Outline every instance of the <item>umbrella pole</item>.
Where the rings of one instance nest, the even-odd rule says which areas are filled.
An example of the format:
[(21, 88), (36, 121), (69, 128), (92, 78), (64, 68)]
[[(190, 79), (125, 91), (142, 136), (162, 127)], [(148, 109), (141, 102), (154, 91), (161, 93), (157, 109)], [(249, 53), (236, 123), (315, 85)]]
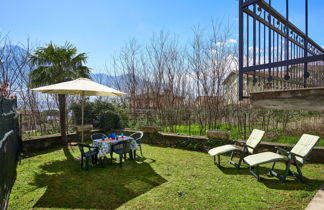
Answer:
[(81, 141), (83, 144), (84, 138), (84, 95), (82, 95), (82, 100), (81, 98), (82, 102), (81, 108), (82, 110), (81, 109), (82, 115), (82, 126), (81, 124), (82, 135), (81, 133), (82, 137)]

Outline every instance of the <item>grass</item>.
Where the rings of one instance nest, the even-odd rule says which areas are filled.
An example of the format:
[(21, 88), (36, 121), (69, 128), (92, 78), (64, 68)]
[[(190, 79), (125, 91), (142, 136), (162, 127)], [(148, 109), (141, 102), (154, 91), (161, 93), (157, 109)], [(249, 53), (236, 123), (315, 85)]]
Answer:
[[(202, 130), (202, 133), (200, 133), (200, 128), (198, 124), (192, 124), (190, 127), (190, 133), (189, 130), (189, 126), (187, 125), (177, 125), (176, 128), (176, 133), (179, 134), (190, 135), (194, 135), (201, 136), (199, 135), (205, 136), (206, 134), (206, 129)], [(263, 141), (270, 142), (274, 142), (288, 144), (296, 144), (297, 142), (300, 138), (300, 136), (286, 136), (282, 135), (275, 138), (266, 138), (268, 137), (263, 138)], [(226, 130), (230, 131), (230, 138), (233, 139), (244, 139), (244, 135), (240, 134), (238, 129), (237, 128), (230, 125), (222, 124), (220, 124), (216, 126), (218, 130)], [(317, 144), (316, 146), (324, 146), (324, 141), (320, 140)], [(277, 133), (282, 131), (278, 131), (272, 130), (274, 131), (269, 131), (266, 133)], [(164, 132), (169, 132), (169, 128), (164, 128)]]
[[(189, 130), (189, 125), (177, 125), (176, 128), (176, 132), (177, 134), (192, 135), (196, 135), (198, 136), (202, 135), (206, 135), (206, 129), (202, 129), (201, 133), (199, 124), (191, 124)], [(238, 132), (238, 130), (233, 127), (229, 125), (222, 124), (218, 124), (217, 129), (222, 130), (230, 130), (231, 132), (231, 138), (237, 139), (242, 137), (241, 136)], [(170, 132), (170, 128), (166, 127), (164, 128), (164, 132)]]
[[(87, 171), (81, 170), (78, 162), (73, 159), (80, 155), (76, 148), (72, 150), (62, 149), (51, 150), (23, 159), (17, 169), (18, 175), (10, 197), (9, 209), (42, 209), (46, 208), (61, 209), (113, 209), (117, 208), (124, 209), (304, 209), (324, 182), (324, 164), (306, 164), (303, 169), (304, 174), (308, 179), (307, 183), (302, 183), (292, 178), (288, 179), (287, 183), (281, 184), (277, 179), (265, 176), (266, 170), (271, 166), (268, 164), (261, 168), (262, 177), (261, 182), (257, 182), (255, 178), (249, 174), (247, 168), (237, 170), (228, 164), (229, 156), (222, 156), (222, 162), (223, 168), (219, 169), (213, 164), (212, 159), (208, 154), (184, 150), (143, 145), (144, 157), (133, 161), (129, 160), (124, 164), (123, 168), (119, 168), (118, 161), (114, 160), (112, 164), (108, 164), (106, 168), (92, 167)], [(283, 164), (278, 164), (283, 169)]]

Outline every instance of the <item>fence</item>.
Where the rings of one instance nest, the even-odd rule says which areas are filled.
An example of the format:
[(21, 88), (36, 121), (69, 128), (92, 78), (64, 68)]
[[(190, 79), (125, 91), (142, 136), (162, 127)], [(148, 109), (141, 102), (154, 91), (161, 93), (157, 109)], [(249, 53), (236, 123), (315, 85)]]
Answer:
[(17, 164), (18, 156), (21, 151), (22, 147), (21, 140), (19, 135), (18, 116), (16, 109), (17, 105), (16, 100), (12, 100), (6, 99), (0, 96), (0, 166), (0, 206), (2, 210), (7, 208), (8, 201), (10, 192), (16, 178), (16, 168)]
[(278, 90), (294, 89), (308, 87), (318, 87), (323, 86), (324, 62), (324, 49), (308, 36), (308, 1), (304, 0), (305, 10), (304, 16), (305, 18), (305, 30), (298, 28), (292, 23), (289, 15), (291, 9), (287, 0), (286, 3), (285, 14), (281, 14), (272, 7), (271, 0), (239, 0), (239, 46), (239, 93), (240, 99), (246, 98), (252, 92), (258, 92), (271, 89)]

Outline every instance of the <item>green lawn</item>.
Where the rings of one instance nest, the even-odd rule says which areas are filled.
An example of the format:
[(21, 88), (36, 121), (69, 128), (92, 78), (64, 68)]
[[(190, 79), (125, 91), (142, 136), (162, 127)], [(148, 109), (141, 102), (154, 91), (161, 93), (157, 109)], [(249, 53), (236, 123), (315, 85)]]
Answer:
[(224, 168), (220, 169), (213, 164), (212, 159), (208, 154), (171, 148), (156, 147), (143, 145), (144, 158), (139, 158), (135, 161), (128, 160), (121, 169), (116, 160), (105, 168), (91, 167), (89, 171), (80, 170), (79, 163), (73, 159), (79, 156), (78, 149), (68, 150), (58, 149), (48, 151), (23, 159), (17, 168), (18, 172), (17, 179), (12, 191), (9, 204), (9, 209), (51, 208), (56, 209), (113, 209), (117, 208), (124, 209), (304, 209), (319, 188), (324, 182), (324, 164), (306, 164), (303, 170), (304, 174), (309, 180), (304, 184), (291, 178), (283, 185), (277, 179), (268, 177), (265, 174), (269, 164), (261, 168), (262, 176), (261, 182), (257, 182), (248, 172), (246, 167), (238, 171), (228, 164), (228, 156), (221, 157)]

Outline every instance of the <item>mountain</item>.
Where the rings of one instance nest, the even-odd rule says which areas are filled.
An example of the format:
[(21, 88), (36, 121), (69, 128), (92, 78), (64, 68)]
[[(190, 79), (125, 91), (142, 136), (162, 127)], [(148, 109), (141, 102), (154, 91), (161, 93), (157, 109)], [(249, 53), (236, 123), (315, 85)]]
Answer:
[[(127, 89), (127, 81), (130, 76), (129, 74), (120, 75), (116, 76), (109, 75), (102, 73), (91, 73), (90, 76), (95, 82), (105, 85), (109, 87), (123, 91), (126, 91)], [(139, 81), (139, 79), (140, 78), (136, 77), (136, 80)]]
[(1, 67), (0, 72), (1, 76), (0, 79), (0, 83), (4, 82), (8, 82), (10, 83), (16, 80), (17, 75), (24, 74), (27, 69), (28, 66), (26, 65), (28, 60), (26, 59), (28, 58), (27, 51), (21, 47), (17, 45), (3, 45), (5, 46), (0, 46), (0, 55)]
[[(105, 85), (112, 88), (126, 92), (128, 91), (127, 86), (127, 82), (131, 77), (132, 76), (131, 74), (127, 74), (115, 76), (109, 75), (102, 73), (91, 73), (90, 76), (95, 82)], [(138, 87), (146, 85), (150, 85), (154, 86), (154, 84), (150, 81), (143, 79), (137, 76), (135, 76), (135, 79), (137, 82)], [(163, 88), (161, 89), (167, 88), (167, 85), (164, 83), (159, 83), (158, 85), (159, 85)]]

